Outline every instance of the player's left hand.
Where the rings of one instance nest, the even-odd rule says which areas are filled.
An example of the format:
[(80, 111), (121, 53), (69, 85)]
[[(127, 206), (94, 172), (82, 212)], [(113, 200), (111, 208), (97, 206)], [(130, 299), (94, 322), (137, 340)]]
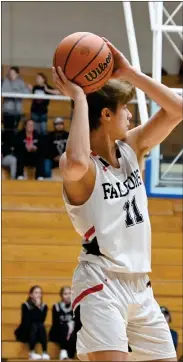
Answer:
[(112, 78), (125, 78), (125, 76), (128, 76), (129, 72), (130, 72), (134, 69), (133, 68), (129, 62), (121, 52), (110, 42), (105, 38), (103, 37), (104, 40), (107, 44), (111, 51), (113, 55), (114, 61), (114, 70), (112, 76)]

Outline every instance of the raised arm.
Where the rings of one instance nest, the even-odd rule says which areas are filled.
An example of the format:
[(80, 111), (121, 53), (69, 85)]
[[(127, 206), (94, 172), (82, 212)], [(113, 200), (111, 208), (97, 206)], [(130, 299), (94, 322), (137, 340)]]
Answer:
[(137, 152), (143, 154), (152, 149), (156, 145), (161, 143), (181, 121), (183, 117), (182, 108), (183, 105), (181, 97), (173, 92), (173, 91), (164, 85), (157, 82), (144, 74), (133, 69), (127, 77), (128, 81), (130, 82), (147, 94), (152, 100), (160, 106), (160, 109), (149, 119), (147, 123), (129, 132), (129, 142), (135, 142), (137, 150)]
[(139, 156), (146, 153), (155, 146), (163, 141), (182, 119), (183, 117), (182, 108), (183, 106), (181, 97), (162, 84), (157, 82), (131, 66), (125, 57), (108, 41), (108, 44), (113, 54), (115, 63), (115, 71), (113, 76), (117, 78), (122, 78), (128, 81), (144, 92), (155, 102), (161, 107), (149, 120), (147, 123), (128, 132), (128, 136), (126, 140), (134, 149)]
[(85, 94), (81, 88), (67, 79), (64, 74), (60, 67), (57, 71), (53, 67), (53, 80), (56, 86), (62, 94), (66, 95), (72, 98), (74, 102), (74, 109), (68, 140), (67, 139), (66, 152), (61, 156), (60, 163), (60, 169), (62, 177), (66, 181), (77, 181), (83, 178), (83, 176), (87, 173), (89, 165), (90, 159), (90, 148), (89, 129), (88, 110), (88, 106)]

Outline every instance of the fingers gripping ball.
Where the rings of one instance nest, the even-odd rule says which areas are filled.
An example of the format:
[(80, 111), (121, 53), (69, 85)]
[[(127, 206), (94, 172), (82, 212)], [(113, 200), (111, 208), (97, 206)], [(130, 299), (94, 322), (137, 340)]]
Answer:
[(56, 50), (54, 55), (53, 62), (54, 67), (60, 66), (68, 79), (82, 87), (85, 93), (90, 93), (96, 91), (101, 88), (109, 79), (113, 71), (113, 64), (114, 66), (113, 57), (111, 51), (105, 41), (100, 37), (94, 34), (85, 32), (79, 32), (70, 35), (63, 39), (59, 44)]

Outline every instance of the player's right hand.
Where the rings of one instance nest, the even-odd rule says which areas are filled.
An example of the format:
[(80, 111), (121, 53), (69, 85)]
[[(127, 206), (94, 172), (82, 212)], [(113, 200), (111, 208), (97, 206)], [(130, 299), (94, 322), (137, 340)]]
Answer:
[(114, 61), (114, 70), (112, 76), (112, 78), (124, 78), (124, 80), (126, 76), (132, 72), (133, 68), (125, 56), (110, 42), (105, 38), (103, 36), (103, 39), (107, 44), (111, 51), (113, 55)]
[(78, 95), (84, 94), (84, 92), (81, 87), (70, 81), (67, 78), (63, 72), (61, 68), (62, 67), (57, 67), (57, 70), (54, 66), (52, 69), (53, 79), (53, 81), (55, 86), (60, 92), (62, 94), (69, 97), (74, 100), (74, 99), (78, 97)]

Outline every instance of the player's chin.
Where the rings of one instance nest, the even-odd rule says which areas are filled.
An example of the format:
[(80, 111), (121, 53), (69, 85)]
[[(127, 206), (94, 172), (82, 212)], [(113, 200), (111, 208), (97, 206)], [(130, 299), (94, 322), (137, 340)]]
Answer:
[(125, 128), (125, 129), (120, 130), (120, 133), (118, 139), (122, 140), (126, 138), (127, 137), (128, 129), (129, 128)]

